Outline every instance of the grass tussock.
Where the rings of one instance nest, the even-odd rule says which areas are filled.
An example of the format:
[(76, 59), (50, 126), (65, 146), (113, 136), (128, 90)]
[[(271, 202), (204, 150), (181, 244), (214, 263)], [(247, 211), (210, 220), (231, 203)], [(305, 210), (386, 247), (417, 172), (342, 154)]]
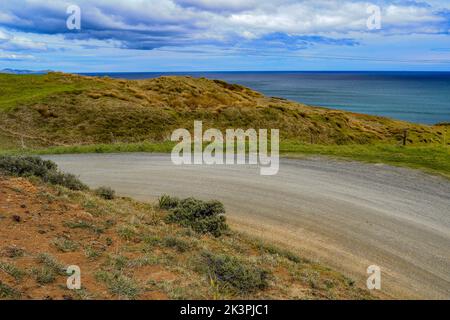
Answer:
[(120, 298), (128, 299), (132, 300), (135, 299), (140, 295), (141, 289), (136, 282), (132, 279), (122, 274), (118, 273), (99, 272), (95, 275), (97, 280), (106, 284), (109, 290), (112, 294), (116, 295)]
[(242, 294), (249, 294), (256, 291), (266, 289), (269, 285), (268, 281), (270, 274), (270, 272), (258, 266), (254, 266), (235, 257), (223, 254), (214, 254), (210, 252), (206, 252), (202, 254), (200, 262), (200, 267), (210, 277), (213, 282), (219, 282), (225, 290), (229, 290), (236, 291)]
[(26, 273), (15, 265), (11, 263), (1, 262), (0, 260), (0, 271), (2, 271), (14, 278), (17, 281), (21, 281), (25, 275)]
[(5, 299), (9, 300), (18, 299), (21, 297), (21, 293), (15, 289), (8, 285), (0, 281), (0, 299)]

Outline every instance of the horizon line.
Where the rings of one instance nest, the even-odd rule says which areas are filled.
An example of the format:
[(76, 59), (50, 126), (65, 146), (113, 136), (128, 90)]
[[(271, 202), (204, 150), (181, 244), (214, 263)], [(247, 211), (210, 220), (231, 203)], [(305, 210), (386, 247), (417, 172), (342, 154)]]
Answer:
[(286, 73), (290, 72), (295, 73), (347, 73), (351, 72), (356, 73), (365, 73), (363, 72), (379, 73), (450, 73), (450, 70), (195, 70), (165, 71), (66, 71), (47, 69), (34, 70), (32, 69), (23, 69), (7, 67), (0, 70), (0, 73), (5, 70), (18, 71), (23, 71), (39, 73), (57, 72), (75, 74), (117, 74), (130, 73), (137, 74), (160, 73)]

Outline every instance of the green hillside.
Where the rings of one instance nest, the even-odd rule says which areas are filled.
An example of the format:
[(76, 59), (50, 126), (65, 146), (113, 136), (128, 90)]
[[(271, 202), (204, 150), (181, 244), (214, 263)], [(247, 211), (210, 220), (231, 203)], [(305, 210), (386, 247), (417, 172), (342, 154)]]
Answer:
[[(205, 128), (212, 127), (220, 129), (233, 128), (280, 128), (281, 152), (292, 154), (320, 154), (379, 162), (385, 159), (387, 163), (423, 168), (450, 175), (448, 125), (430, 126), (415, 124), (379, 117), (308, 106), (280, 98), (268, 97), (245, 87), (220, 81), (187, 77), (165, 77), (137, 81), (82, 76), (58, 73), (51, 73), (47, 75), (0, 75), (0, 148), (3, 153), (20, 150), (28, 153), (65, 152), (155, 151), (169, 151), (172, 145), (169, 140), (173, 130), (179, 128), (192, 129), (194, 120), (202, 120)], [(407, 132), (407, 147), (402, 147), (403, 135)]]

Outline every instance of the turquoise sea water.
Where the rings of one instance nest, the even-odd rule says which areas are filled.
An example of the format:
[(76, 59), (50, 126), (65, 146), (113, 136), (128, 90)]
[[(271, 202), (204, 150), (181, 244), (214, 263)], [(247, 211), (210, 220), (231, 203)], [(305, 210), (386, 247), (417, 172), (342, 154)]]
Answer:
[(195, 77), (205, 77), (213, 79), (220, 79), (228, 82), (240, 84), (261, 92), (269, 96), (281, 97), (311, 105), (320, 106), (368, 114), (384, 116), (417, 123), (432, 124), (443, 122), (450, 122), (450, 72), (189, 72), (183, 73), (98, 73), (89, 75), (109, 76), (117, 78), (136, 79), (154, 78), (164, 75), (187, 75)]

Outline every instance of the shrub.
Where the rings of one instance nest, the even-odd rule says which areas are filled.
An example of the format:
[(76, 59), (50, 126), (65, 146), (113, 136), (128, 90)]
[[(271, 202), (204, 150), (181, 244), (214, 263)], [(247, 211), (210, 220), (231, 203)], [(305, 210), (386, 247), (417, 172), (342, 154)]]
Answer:
[(0, 156), (0, 171), (3, 171), (4, 173), (19, 176), (33, 176), (44, 177), (48, 172), (57, 171), (57, 167), (56, 164), (50, 161), (43, 160), (38, 157), (32, 157), (24, 156), (20, 157), (8, 156)]
[(115, 199), (115, 192), (112, 188), (103, 186), (101, 187), (100, 187), (95, 190), (95, 194), (100, 197), (106, 200), (111, 200)]
[(185, 241), (179, 238), (170, 236), (168, 236), (164, 238), (162, 242), (164, 246), (176, 249), (179, 253), (185, 252), (190, 249), (191, 246)]
[(57, 166), (54, 162), (42, 159), (38, 157), (24, 156), (0, 156), (0, 172), (9, 175), (24, 177), (30, 177), (35, 176), (40, 178), (44, 181), (50, 183), (63, 186), (72, 190), (84, 190), (88, 187), (82, 183), (75, 175), (59, 172)]
[(209, 233), (217, 237), (221, 236), (228, 229), (225, 216), (224, 218), (225, 210), (223, 204), (217, 201), (210, 201), (206, 202), (192, 198), (189, 198), (182, 200), (165, 196), (160, 199), (160, 207), (170, 210), (170, 212), (166, 219), (167, 222), (174, 223), (178, 223), (183, 226), (192, 228), (196, 232), (203, 234)]
[(47, 176), (45, 178), (44, 176), (44, 181), (48, 182), (52, 184), (60, 185), (72, 190), (86, 190), (87, 188), (75, 175), (58, 172), (49, 172)]
[(175, 197), (171, 197), (167, 195), (164, 195), (159, 198), (159, 207), (162, 209), (166, 210), (173, 209), (179, 205), (180, 201), (179, 199)]
[(243, 294), (251, 293), (260, 290), (266, 289), (268, 285), (269, 272), (256, 266), (253, 266), (238, 259), (224, 254), (217, 255), (207, 252), (203, 252), (201, 261), (202, 266), (208, 274), (208, 275), (231, 289)]

